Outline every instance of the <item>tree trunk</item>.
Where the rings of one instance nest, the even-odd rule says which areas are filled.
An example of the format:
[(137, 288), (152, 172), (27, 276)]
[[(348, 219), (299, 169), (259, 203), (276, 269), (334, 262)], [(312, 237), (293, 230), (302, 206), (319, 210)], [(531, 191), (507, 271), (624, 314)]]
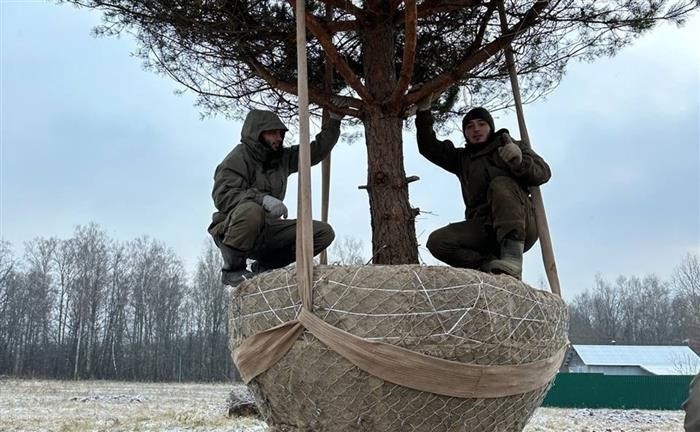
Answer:
[(78, 373), (79, 369), (80, 355), (80, 351), (82, 335), (82, 314), (78, 317), (76, 341), (75, 362), (73, 375), (73, 379), (77, 380), (79, 376)]
[(418, 262), (414, 212), (411, 208), (408, 197), (408, 186), (403, 162), (402, 139), (402, 120), (397, 112), (387, 107), (385, 103), (391, 95), (397, 83), (394, 61), (394, 34), (391, 25), (379, 25), (363, 31), (364, 64), (365, 82), (374, 99), (374, 104), (367, 103), (364, 123), (368, 160), (368, 170), (367, 189), (369, 194), (372, 232), (373, 260), (374, 264), (412, 264)]
[(415, 216), (410, 206), (408, 196), (408, 187), (403, 162), (402, 141), (401, 136), (402, 126), (401, 119), (383, 117), (379, 114), (368, 117), (364, 122), (368, 159), (368, 177), (367, 181), (370, 205), (374, 264), (408, 264), (417, 263), (417, 243), (415, 233)]

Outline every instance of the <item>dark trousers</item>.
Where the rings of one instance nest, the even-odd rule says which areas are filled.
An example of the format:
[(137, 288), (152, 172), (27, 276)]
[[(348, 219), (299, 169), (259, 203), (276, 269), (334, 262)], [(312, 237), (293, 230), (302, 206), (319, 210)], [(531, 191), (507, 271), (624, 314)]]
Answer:
[(691, 381), (688, 399), (683, 403), (682, 407), (685, 411), (684, 428), (686, 432), (700, 432), (700, 372)]
[[(253, 202), (246, 202), (240, 204), (229, 214), (224, 223), (226, 224), (223, 241), (226, 244), (244, 253), (249, 258), (255, 259), (263, 266), (267, 268), (278, 268), (283, 267), (295, 261), (296, 257), (296, 219), (286, 219), (266, 220), (266, 213), (261, 205)], [(330, 224), (313, 220), (313, 243), (314, 255), (318, 254), (329, 246), (336, 236)]]
[(525, 242), (525, 250), (530, 249), (537, 239), (537, 232), (533, 206), (526, 192), (510, 177), (501, 176), (493, 179), (490, 184), (487, 195), (487, 205), (478, 217), (462, 222), (452, 223), (431, 233), (426, 246), (434, 257), (453, 267), (470, 268), (480, 268), (484, 263), (500, 257), (500, 245), (505, 237)]

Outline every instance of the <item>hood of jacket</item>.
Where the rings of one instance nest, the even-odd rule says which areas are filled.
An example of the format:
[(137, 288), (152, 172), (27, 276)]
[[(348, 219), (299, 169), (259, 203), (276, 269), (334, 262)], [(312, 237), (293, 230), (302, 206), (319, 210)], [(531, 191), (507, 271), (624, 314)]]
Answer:
[(260, 136), (263, 131), (270, 130), (279, 130), (288, 131), (288, 129), (276, 114), (270, 111), (253, 109), (247, 115), (244, 121), (243, 127), (241, 131), (241, 141), (249, 150), (253, 155), (261, 161), (267, 160), (274, 152), (266, 145), (260, 141)]

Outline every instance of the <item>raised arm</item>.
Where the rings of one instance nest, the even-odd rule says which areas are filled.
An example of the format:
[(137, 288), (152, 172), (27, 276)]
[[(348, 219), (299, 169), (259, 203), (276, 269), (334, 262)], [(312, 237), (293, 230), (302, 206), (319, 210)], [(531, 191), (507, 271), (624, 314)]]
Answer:
[[(328, 122), (316, 136), (313, 142), (310, 143), (310, 161), (311, 165), (315, 165), (324, 159), (331, 151), (337, 142), (340, 135), (340, 120), (331, 118)], [(289, 169), (290, 173), (298, 172), (298, 158), (299, 146), (293, 146), (290, 148)]]
[(459, 164), (458, 152), (453, 143), (449, 140), (438, 140), (433, 129), (434, 120), (429, 110), (418, 111), (416, 115), (417, 141), (419, 153), (433, 163), (450, 172), (458, 174)]

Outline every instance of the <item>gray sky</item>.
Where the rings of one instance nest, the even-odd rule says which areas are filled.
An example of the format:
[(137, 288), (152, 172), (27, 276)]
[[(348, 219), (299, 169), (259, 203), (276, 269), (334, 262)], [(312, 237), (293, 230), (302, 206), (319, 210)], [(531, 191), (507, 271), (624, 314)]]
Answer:
[[(192, 270), (207, 238), (206, 230), (213, 208), (210, 197), (213, 169), (240, 138), (240, 123), (217, 118), (201, 120), (192, 95), (175, 95), (175, 82), (142, 69), (140, 61), (129, 55), (137, 47), (131, 37), (96, 39), (90, 31), (100, 21), (97, 13), (43, 2), (3, 0), (0, 6), (1, 67), (0, 76), (0, 237), (14, 244), (15, 253), (21, 254), (24, 242), (36, 236), (70, 238), (75, 225), (96, 221), (114, 239), (126, 241), (145, 234), (168, 243)], [(552, 165), (553, 178), (542, 188), (564, 296), (569, 298), (592, 286), (596, 272), (607, 278), (655, 273), (667, 279), (686, 253), (698, 253), (700, 241), (699, 50), (692, 45), (699, 39), (700, 18), (696, 15), (681, 29), (666, 24), (645, 36), (613, 58), (601, 58), (592, 63), (571, 63), (562, 84), (545, 100), (525, 106), (532, 146)], [(366, 183), (366, 155), (363, 141), (350, 145), (341, 142), (334, 150), (330, 218), (338, 238), (349, 236), (362, 240), (368, 257), (371, 242), (367, 194), (356, 187)], [(422, 177), (410, 186), (411, 203), (429, 213), (421, 216), (417, 224), (418, 242), (424, 244), (430, 231), (463, 217), (463, 205), (456, 177), (436, 167), (418, 155), (412, 131), (404, 131), (406, 173)], [(524, 280), (537, 287), (545, 280), (538, 244), (526, 255)], [(508, 127), (517, 137), (515, 116), (497, 113), (496, 127)], [(286, 202), (291, 212), (296, 210), (296, 175), (289, 184)], [(320, 186), (314, 184), (314, 215), (319, 218)], [(423, 247), (420, 255), (426, 263), (437, 263)], [(463, 143), (457, 127), (449, 137)], [(311, 173), (318, 181), (320, 168)]]

